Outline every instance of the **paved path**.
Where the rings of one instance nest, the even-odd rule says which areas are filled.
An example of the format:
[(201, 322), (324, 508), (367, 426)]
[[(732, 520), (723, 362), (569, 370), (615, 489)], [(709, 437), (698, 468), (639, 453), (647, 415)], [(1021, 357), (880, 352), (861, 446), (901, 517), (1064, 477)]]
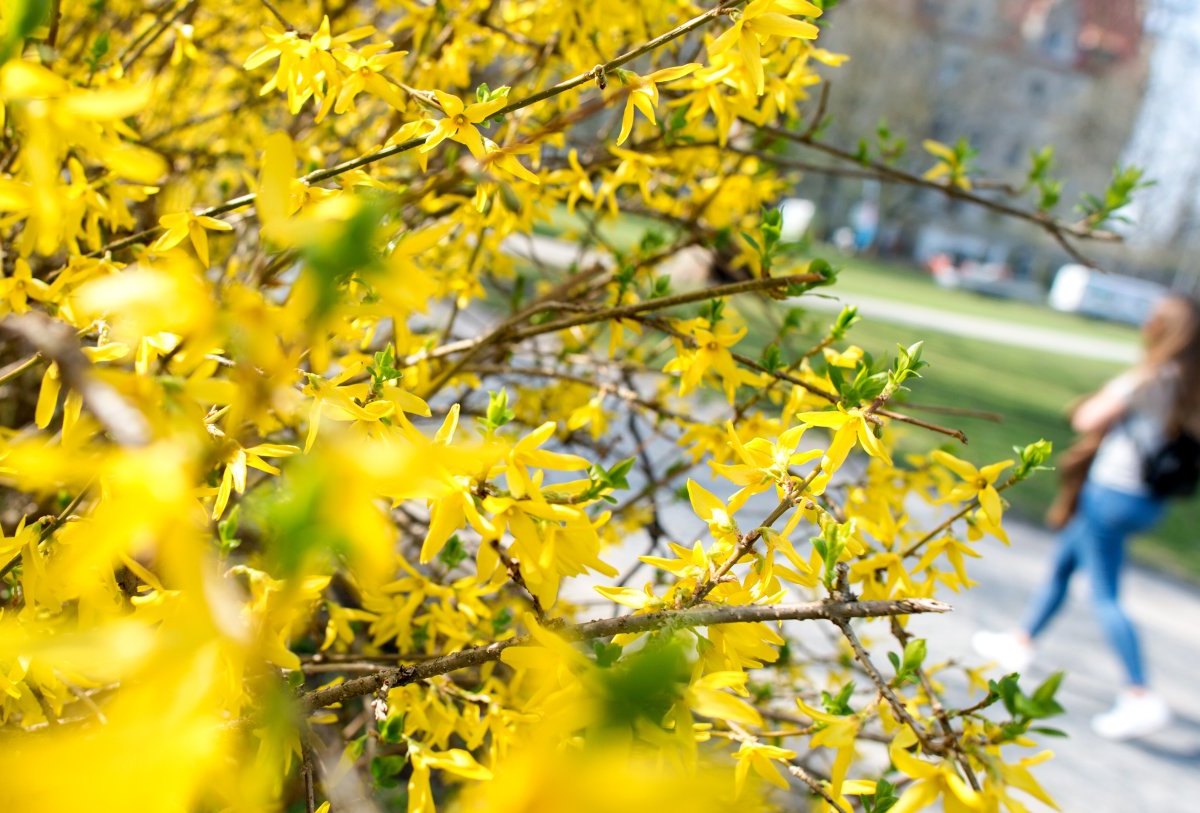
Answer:
[(973, 315), (956, 313), (940, 309), (837, 291), (835, 286), (833, 293), (838, 299), (806, 297), (803, 305), (814, 310), (839, 311), (845, 303), (857, 305), (861, 316), (871, 319), (932, 329), (945, 333), (1066, 355), (1117, 362), (1133, 363), (1139, 359), (1139, 348), (1134, 344)]

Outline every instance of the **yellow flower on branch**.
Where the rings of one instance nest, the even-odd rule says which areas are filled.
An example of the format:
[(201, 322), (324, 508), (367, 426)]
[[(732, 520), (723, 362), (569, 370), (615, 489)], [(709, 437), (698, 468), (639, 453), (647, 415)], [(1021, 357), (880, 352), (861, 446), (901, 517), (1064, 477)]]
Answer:
[(785, 763), (798, 755), (796, 751), (763, 744), (756, 742), (742, 742), (740, 748), (734, 755), (737, 762), (735, 769), (735, 798), (740, 797), (744, 790), (746, 781), (751, 770), (766, 781), (784, 790), (789, 788), (787, 780), (781, 775), (775, 762)]
[(383, 74), (386, 69), (403, 59), (407, 51), (386, 52), (391, 46), (390, 41), (366, 46), (359, 51), (340, 49), (334, 52), (337, 59), (348, 70), (348, 76), (342, 81), (333, 112), (340, 114), (352, 109), (355, 98), (364, 91), (385, 101), (397, 110), (404, 110), (405, 103), (399, 86), (388, 80)]
[(615, 144), (620, 145), (626, 140), (632, 131), (635, 109), (640, 110), (652, 125), (656, 123), (654, 107), (659, 99), (657, 84), (673, 81), (689, 74), (701, 67), (698, 63), (690, 63), (682, 66), (661, 69), (643, 77), (628, 71), (622, 71), (617, 74), (629, 87), (627, 101), (623, 112), (621, 128)]
[(734, 24), (709, 45), (708, 51), (711, 57), (725, 52), (737, 44), (746, 68), (753, 82), (757, 95), (764, 95), (765, 83), (760, 37), (775, 37), (815, 39), (819, 32), (817, 26), (807, 21), (792, 19), (791, 15), (820, 16), (822, 9), (806, 0), (755, 0), (746, 6), (737, 17)]
[(448, 138), (466, 146), (476, 159), (481, 160), (485, 158), (486, 152), (481, 135), (476, 126), (483, 123), (507, 104), (506, 94), (487, 101), (466, 105), (460, 97), (434, 89), (434, 94), (445, 115), (428, 135), (419, 152), (426, 153), (431, 151)]
[(832, 474), (840, 468), (857, 441), (867, 453), (891, 466), (891, 460), (886, 450), (874, 433), (865, 411), (860, 408), (846, 408), (839, 406), (837, 410), (801, 413), (795, 416), (796, 420), (808, 425), (826, 427), (835, 430), (835, 434), (822, 462), (822, 468), (828, 474)]
[(968, 174), (971, 161), (977, 153), (963, 138), (953, 147), (928, 138), (922, 142), (923, 148), (938, 159), (937, 163), (923, 174), (922, 178), (930, 181), (945, 178), (947, 184), (969, 191), (973, 188)]
[(29, 310), (28, 299), (44, 302), (54, 299), (49, 284), (33, 277), (29, 263), (19, 257), (14, 263), (12, 276), (0, 276), (0, 313), (8, 312), (20, 314)]
[(934, 460), (957, 474), (962, 480), (945, 495), (944, 501), (963, 501), (978, 499), (983, 515), (990, 524), (988, 530), (1000, 525), (1003, 510), (1001, 498), (994, 484), (1001, 472), (1013, 465), (1013, 460), (1005, 460), (980, 468), (940, 450), (936, 450), (931, 454)]
[(691, 336), (695, 344), (694, 349), (680, 348), (678, 356), (663, 367), (664, 372), (681, 372), (679, 395), (683, 396), (694, 390), (700, 383), (708, 370), (712, 369), (722, 381), (727, 398), (732, 402), (739, 385), (758, 382), (758, 377), (738, 367), (729, 349), (739, 341), (748, 331), (745, 327), (735, 331), (723, 323), (711, 328), (706, 319), (695, 319), (685, 324), (692, 329), (683, 331)]
[(904, 729), (892, 742), (888, 749), (894, 765), (903, 774), (915, 780), (907, 787), (894, 808), (892, 813), (913, 813), (927, 808), (941, 797), (946, 813), (970, 813), (986, 809), (985, 800), (960, 777), (950, 762), (932, 763), (919, 759), (906, 749), (915, 742), (915, 734), (909, 729)]
[(232, 226), (225, 222), (209, 216), (198, 215), (188, 212), (181, 212), (164, 215), (159, 218), (159, 223), (167, 231), (158, 238), (152, 246), (154, 251), (166, 251), (180, 244), (185, 238), (189, 238), (202, 265), (206, 268), (210, 265), (207, 231), (232, 231)]

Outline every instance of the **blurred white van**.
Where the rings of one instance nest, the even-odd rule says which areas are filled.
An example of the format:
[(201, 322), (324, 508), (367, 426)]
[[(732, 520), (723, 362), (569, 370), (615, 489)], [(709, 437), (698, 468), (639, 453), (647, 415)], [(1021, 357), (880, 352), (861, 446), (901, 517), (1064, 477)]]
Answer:
[(1103, 319), (1139, 325), (1144, 322), (1157, 302), (1168, 294), (1168, 289), (1160, 284), (1137, 278), (1099, 271), (1080, 264), (1069, 264), (1061, 267), (1057, 272), (1048, 296), (1049, 305), (1055, 310), (1077, 313)]

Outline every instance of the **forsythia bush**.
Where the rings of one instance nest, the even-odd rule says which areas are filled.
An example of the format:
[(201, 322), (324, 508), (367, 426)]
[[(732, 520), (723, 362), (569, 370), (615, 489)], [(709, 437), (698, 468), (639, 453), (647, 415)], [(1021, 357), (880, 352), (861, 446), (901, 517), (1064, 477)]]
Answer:
[[(822, 7), (806, 0), (592, 2), (515, 0), (7, 1), (0, 19), (0, 229), (4, 396), (0, 454), (0, 809), (8, 811), (252, 811), (275, 810), (611, 811), (768, 809), (1022, 811), (1031, 799), (1052, 805), (1028, 769), (1042, 759), (1029, 734), (1055, 711), (1056, 678), (1035, 689), (930, 662), (909, 617), (948, 610), (935, 596), (972, 585), (963, 562), (987, 536), (1004, 540), (1001, 492), (1046, 461), (1044, 442), (980, 469), (951, 452), (960, 433), (904, 414), (895, 399), (924, 366), (918, 345), (881, 360), (847, 342), (857, 315), (847, 308), (816, 342), (800, 342), (794, 306), (836, 277), (828, 262), (803, 260), (783, 243), (775, 205), (789, 186), (781, 133), (820, 136), (816, 67), (844, 59), (818, 47)], [(692, 287), (663, 269), (708, 248), (723, 279)], [(893, 427), (903, 424), (933, 452), (893, 458)], [(566, 220), (588, 252), (529, 235)], [(674, 538), (679, 513), (694, 513), (703, 535)], [(630, 222), (655, 224), (639, 241), (617, 239)], [(966, 189), (957, 170), (928, 183)]]

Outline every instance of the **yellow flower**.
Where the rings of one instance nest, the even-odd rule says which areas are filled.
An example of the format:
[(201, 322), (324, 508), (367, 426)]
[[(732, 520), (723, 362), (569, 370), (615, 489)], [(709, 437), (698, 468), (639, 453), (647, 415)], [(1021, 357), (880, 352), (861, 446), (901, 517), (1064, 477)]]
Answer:
[[(283, 32), (268, 26), (261, 28), (269, 42), (249, 55), (242, 66), (247, 70), (253, 70), (272, 60), (278, 59), (279, 63), (275, 73), (260, 90), (260, 96), (277, 89), (287, 93), (289, 112), (295, 115), (311, 96), (320, 104), (314, 121), (320, 122), (332, 107), (341, 83), (339, 62), (330, 51), (336, 47), (342, 48), (376, 32), (372, 26), (363, 26), (334, 37), (331, 33), (330, 20), (325, 16), (317, 32), (308, 38), (303, 38), (294, 31)], [(390, 47), (390, 43), (384, 43), (382, 47)]]
[(738, 485), (750, 487), (756, 492), (762, 490), (772, 483), (781, 483), (789, 477), (791, 467), (803, 464), (819, 456), (821, 452), (817, 450), (802, 452), (795, 451), (807, 426), (803, 425), (792, 427), (779, 435), (777, 442), (773, 444), (758, 436), (743, 445), (733, 421), (726, 423), (726, 431), (739, 463), (723, 464), (714, 462), (712, 466), (715, 471)]
[(505, 95), (486, 102), (478, 102), (467, 106), (458, 96), (434, 89), (433, 94), (437, 99), (445, 115), (436, 125), (427, 137), (419, 152), (426, 153), (434, 149), (443, 141), (448, 138), (466, 146), (474, 157), (481, 160), (486, 156), (482, 136), (475, 126), (484, 122), (508, 103)]
[(732, 403), (739, 385), (757, 382), (759, 378), (738, 367), (729, 349), (747, 333), (746, 327), (736, 331), (721, 323), (710, 330), (708, 320), (698, 319), (687, 323), (693, 326), (691, 330), (685, 330), (695, 342), (695, 349), (681, 349), (676, 357), (664, 366), (664, 372), (681, 372), (679, 396), (686, 395), (697, 387), (708, 370), (712, 369), (722, 380), (727, 398)]
[(749, 695), (746, 685), (748, 674), (739, 670), (711, 672), (697, 680), (689, 687), (684, 699), (691, 711), (716, 720), (727, 720), (747, 726), (762, 726), (761, 714), (751, 705), (731, 695), (723, 690), (730, 689), (744, 697)]
[(846, 409), (840, 406), (835, 410), (801, 413), (795, 416), (796, 420), (808, 425), (827, 427), (835, 430), (834, 437), (822, 462), (822, 468), (828, 474), (832, 474), (840, 468), (857, 441), (867, 453), (882, 460), (887, 464), (891, 465), (890, 457), (881, 442), (876, 438), (864, 411), (859, 408)]
[(567, 190), (566, 199), (568, 212), (573, 214), (580, 198), (594, 202), (596, 197), (594, 187), (590, 178), (580, 163), (577, 148), (571, 148), (567, 155), (568, 168), (557, 170), (549, 176), (548, 182), (556, 186), (560, 185)]
[(732, 545), (738, 534), (738, 529), (733, 517), (736, 507), (727, 508), (724, 503), (694, 480), (688, 479), (687, 490), (692, 508), (696, 515), (706, 522), (714, 539)]
[(711, 56), (716, 56), (730, 49), (736, 43), (739, 47), (744, 64), (753, 82), (757, 95), (764, 95), (765, 79), (762, 63), (760, 37), (772, 36), (807, 39), (815, 39), (820, 31), (816, 26), (806, 21), (792, 19), (789, 15), (801, 14), (811, 17), (819, 16), (822, 12), (819, 7), (804, 0), (754, 0), (738, 15), (734, 24), (709, 45), (708, 51)]
[(536, 185), (540, 185), (540, 179), (518, 160), (517, 155), (535, 152), (539, 149), (536, 144), (527, 144), (501, 147), (486, 137), (482, 139), (484, 146), (484, 155), (479, 159), (481, 164), (492, 171), (501, 170), (509, 174)]
[(766, 781), (784, 790), (789, 788), (788, 782), (780, 773), (774, 761), (786, 763), (798, 755), (795, 751), (774, 746), (765, 745), (757, 742), (743, 742), (734, 756), (737, 761), (735, 769), (735, 798), (740, 797), (744, 790), (746, 780), (751, 769)]
[(12, 276), (0, 278), (0, 313), (5, 310), (19, 314), (28, 311), (28, 298), (45, 302), (53, 298), (50, 286), (46, 283), (32, 277), (30, 264), (19, 257), (14, 263)]
[(229, 224), (213, 217), (198, 215), (188, 212), (166, 214), (159, 218), (160, 225), (166, 230), (151, 247), (156, 251), (166, 251), (180, 244), (185, 238), (189, 238), (203, 266), (207, 268), (210, 264), (208, 241), (206, 230), (217, 231), (231, 231), (233, 227)]
[(967, 462), (940, 450), (935, 450), (932, 454), (933, 459), (958, 475), (962, 480), (945, 495), (944, 501), (962, 501), (978, 499), (983, 515), (992, 527), (999, 526), (1002, 518), (1002, 502), (994, 483), (1001, 472), (1013, 465), (1013, 460), (1005, 460), (979, 469)]
[(625, 142), (632, 130), (635, 109), (640, 110), (652, 124), (656, 123), (654, 105), (658, 103), (659, 98), (657, 83), (676, 80), (693, 72), (701, 66), (697, 62), (681, 66), (662, 69), (643, 77), (625, 70), (619, 74), (629, 87), (628, 96), (622, 117), (621, 129), (616, 142), (617, 146)]
[(299, 447), (281, 444), (259, 444), (245, 449), (235, 443), (224, 457), (225, 464), (212, 513), (213, 520), (220, 519), (226, 507), (232, 491), (241, 494), (245, 492), (247, 467), (251, 467), (270, 474), (279, 475), (280, 469), (265, 462), (264, 457), (288, 457), (300, 451)]
[(896, 768), (902, 773), (916, 781), (910, 784), (892, 809), (892, 813), (914, 813), (930, 806), (941, 796), (946, 813), (971, 813), (985, 809), (984, 799), (957, 774), (952, 764), (947, 761), (936, 764), (923, 761), (911, 754), (907, 749), (916, 739), (911, 730), (905, 729), (890, 744), (889, 753)]
[(399, 87), (385, 77), (382, 72), (405, 57), (408, 51), (383, 52), (392, 46), (389, 41), (366, 46), (359, 51), (340, 49), (334, 52), (335, 57), (348, 70), (348, 75), (342, 82), (334, 108), (334, 113), (341, 114), (353, 108), (354, 99), (364, 90), (385, 101), (395, 109), (402, 110), (406, 106)]

